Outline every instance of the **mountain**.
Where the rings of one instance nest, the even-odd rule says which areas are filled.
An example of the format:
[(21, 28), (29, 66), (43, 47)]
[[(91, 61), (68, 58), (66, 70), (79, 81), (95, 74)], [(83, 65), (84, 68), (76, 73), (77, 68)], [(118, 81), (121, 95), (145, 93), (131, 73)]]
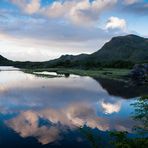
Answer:
[(49, 61), (47, 65), (53, 67), (62, 66), (66, 67), (71, 67), (75, 66), (80, 67), (97, 67), (101, 65), (105, 66), (116, 67), (128, 67), (132, 66), (137, 63), (139, 63), (148, 62), (148, 39), (135, 35), (131, 34), (131, 35), (122, 36), (114, 37), (108, 42), (99, 50), (89, 55), (85, 54), (81, 54), (76, 56), (70, 55), (64, 55), (57, 59), (50, 61)]
[(59, 67), (69, 67), (86, 68), (90, 68), (102, 66), (105, 67), (116, 67), (123, 68), (132, 67), (134, 64), (139, 63), (147, 63), (148, 61), (148, 39), (136, 35), (130, 34), (130, 35), (114, 37), (108, 42), (104, 44), (104, 46), (99, 50), (91, 54), (70, 55), (63, 55), (59, 58), (52, 60), (44, 62), (14, 62), (7, 59), (1, 56), (0, 57), (0, 65), (10, 65), (22, 68), (38, 68)]
[(9, 60), (6, 58), (0, 55), (0, 66), (10, 66), (13, 62), (10, 60)]
[(56, 59), (46, 62), (47, 64), (48, 65), (54, 67), (61, 66), (68, 67), (71, 66), (69, 67), (73, 66), (71, 67), (76, 66), (80, 66), (84, 64), (83, 62), (90, 56), (87, 54), (81, 54), (79, 55), (62, 55), (60, 58)]
[(100, 50), (96, 52), (89, 56), (93, 59), (98, 60), (101, 62), (109, 62), (121, 60), (125, 61), (138, 62), (143, 62), (148, 61), (148, 40), (147, 38), (143, 38), (135, 35), (126, 35), (128, 36), (124, 36), (114, 37), (100, 49)]

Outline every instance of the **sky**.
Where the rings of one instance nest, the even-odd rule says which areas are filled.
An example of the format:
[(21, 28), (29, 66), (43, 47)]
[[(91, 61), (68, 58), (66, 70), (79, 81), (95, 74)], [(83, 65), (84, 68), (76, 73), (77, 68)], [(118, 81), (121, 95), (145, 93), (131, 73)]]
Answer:
[(98, 50), (103, 46), (105, 42), (109, 41), (112, 37), (117, 36), (129, 34), (134, 34), (139, 35), (144, 37), (148, 37), (148, 0), (0, 0), (0, 54), (12, 60), (21, 61), (44, 61), (52, 59), (57, 58), (64, 54), (71, 54), (75, 55), (83, 53), (90, 53), (94, 52)]

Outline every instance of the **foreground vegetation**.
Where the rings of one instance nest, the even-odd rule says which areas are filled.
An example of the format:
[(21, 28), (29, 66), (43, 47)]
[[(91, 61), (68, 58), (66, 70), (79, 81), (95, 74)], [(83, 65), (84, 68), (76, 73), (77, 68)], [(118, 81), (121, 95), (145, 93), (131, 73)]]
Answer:
[(56, 72), (58, 74), (73, 74), (83, 76), (88, 76), (100, 78), (115, 79), (119, 80), (126, 81), (128, 73), (129, 73), (130, 69), (121, 69), (117, 68), (119, 69), (111, 68), (101, 68), (90, 70), (78, 69), (62, 68), (42, 68), (40, 69), (23, 69), (23, 71), (29, 73), (40, 72), (44, 71), (51, 72)]
[[(113, 131), (109, 132), (109, 135), (110, 139), (107, 143), (110, 145), (106, 147), (117, 148), (147, 148), (148, 146), (148, 96), (145, 96), (138, 98), (136, 102), (134, 104), (130, 104), (134, 107), (134, 111), (132, 115), (133, 120), (135, 120), (139, 122), (140, 124), (139, 126), (135, 126), (133, 127), (133, 131), (136, 135), (136, 137), (129, 137), (129, 133), (126, 131)], [(105, 139), (103, 139), (99, 133), (96, 136), (92, 131), (92, 129), (83, 127), (79, 129), (82, 133), (90, 143), (93, 148), (103, 147), (103, 148), (105, 147), (104, 143)]]

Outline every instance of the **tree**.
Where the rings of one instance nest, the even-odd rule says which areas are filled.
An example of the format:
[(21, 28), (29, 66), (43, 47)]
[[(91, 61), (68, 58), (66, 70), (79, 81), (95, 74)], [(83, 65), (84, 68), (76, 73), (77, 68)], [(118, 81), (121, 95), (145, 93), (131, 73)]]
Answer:
[(135, 131), (144, 136), (147, 135), (148, 137), (148, 96), (144, 96), (140, 98), (136, 101), (136, 102), (131, 105), (134, 106), (134, 111), (133, 116), (132, 116), (134, 120), (139, 121), (141, 124), (139, 126), (135, 126), (134, 129)]

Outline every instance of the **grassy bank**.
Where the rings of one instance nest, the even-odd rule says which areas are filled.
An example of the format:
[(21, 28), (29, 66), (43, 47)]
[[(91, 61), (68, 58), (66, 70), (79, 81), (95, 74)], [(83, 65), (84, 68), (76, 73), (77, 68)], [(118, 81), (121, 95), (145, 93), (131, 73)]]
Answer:
[(87, 76), (94, 77), (111, 79), (115, 79), (119, 80), (126, 81), (126, 77), (128, 74), (130, 70), (128, 69), (123, 69), (107, 68), (103, 68), (90, 70), (76, 69), (59, 68), (47, 68), (49, 69), (45, 68), (47, 69), (26, 69), (22, 71), (29, 73), (38, 72), (45, 71), (52, 72), (56, 72), (58, 74), (74, 74), (82, 76)]

